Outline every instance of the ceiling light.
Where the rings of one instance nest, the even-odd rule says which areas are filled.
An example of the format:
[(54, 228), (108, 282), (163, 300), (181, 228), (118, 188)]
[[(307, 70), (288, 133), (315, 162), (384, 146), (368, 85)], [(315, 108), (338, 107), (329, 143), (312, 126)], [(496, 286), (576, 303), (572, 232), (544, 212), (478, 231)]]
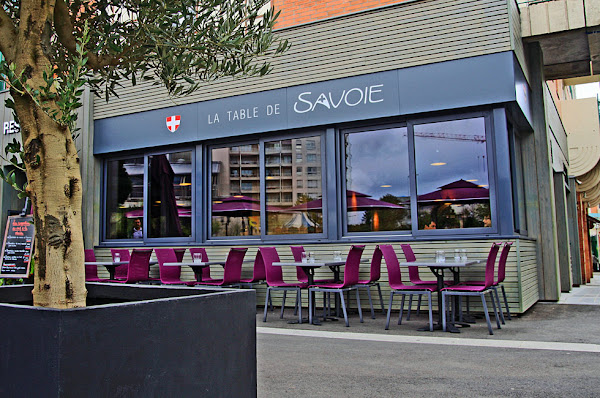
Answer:
[(386, 185), (382, 185), (379, 187), (386, 188), (391, 188), (391, 185), (387, 184)]
[(432, 166), (439, 166), (446, 165), (446, 163), (444, 162), (436, 162), (434, 163), (429, 164)]

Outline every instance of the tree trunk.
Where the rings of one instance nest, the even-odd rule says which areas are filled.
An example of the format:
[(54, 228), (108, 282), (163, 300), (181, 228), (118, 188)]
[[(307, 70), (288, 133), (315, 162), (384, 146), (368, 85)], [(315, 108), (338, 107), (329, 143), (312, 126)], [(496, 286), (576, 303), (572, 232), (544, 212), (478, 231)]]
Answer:
[(85, 274), (81, 210), (82, 203), (81, 178), (78, 154), (70, 132), (67, 127), (59, 125), (48, 116), (27, 96), (21, 96), (12, 92), (15, 108), (21, 127), (28, 184), (27, 190), (34, 209), (34, 221), (36, 233), (33, 301), (36, 306), (60, 308), (84, 307), (86, 302)]

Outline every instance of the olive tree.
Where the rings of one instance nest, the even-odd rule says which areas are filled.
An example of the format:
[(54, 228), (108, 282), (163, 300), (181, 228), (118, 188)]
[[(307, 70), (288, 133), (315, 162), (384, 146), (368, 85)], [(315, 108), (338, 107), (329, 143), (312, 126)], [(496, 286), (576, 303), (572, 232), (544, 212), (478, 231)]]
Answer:
[[(36, 237), (35, 252), (34, 305), (64, 309), (85, 306), (86, 297), (81, 209), (82, 203), (82, 186), (78, 154), (74, 142), (77, 109), (82, 106), (80, 97), (87, 83), (98, 94), (108, 97), (117, 94), (121, 81), (129, 81), (134, 85), (141, 79), (163, 85), (171, 95), (183, 95), (193, 92), (200, 83), (226, 76), (264, 75), (270, 71), (269, 58), (286, 50), (288, 43), (273, 35), (273, 28), (277, 15), (265, 0), (7, 0), (0, 7), (0, 51), (4, 56), (0, 70), (10, 89), (11, 98), (7, 102), (21, 128), (22, 147), (11, 150), (21, 154), (13, 157), (13, 163), (22, 165), (27, 177), (27, 184), (22, 189), (22, 195), (30, 198), (33, 208)], [(3, 178), (14, 184), (14, 176), (2, 174)]]

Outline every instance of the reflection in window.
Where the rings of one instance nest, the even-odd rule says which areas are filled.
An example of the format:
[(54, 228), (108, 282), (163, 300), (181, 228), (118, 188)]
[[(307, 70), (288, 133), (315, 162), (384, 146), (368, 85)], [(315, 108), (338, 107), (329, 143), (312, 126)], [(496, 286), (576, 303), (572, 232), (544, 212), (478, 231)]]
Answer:
[(347, 196), (346, 201), (348, 232), (389, 231), (410, 230), (411, 226), (410, 213), (410, 197), (407, 129), (403, 127), (364, 132), (345, 134), (346, 158), (346, 176)]
[(415, 157), (417, 179), (418, 229), (435, 229), (491, 227), (488, 171), (486, 147), (485, 122), (484, 117), (416, 125), (414, 127)]
[(191, 151), (149, 156), (149, 221), (148, 225), (149, 229), (148, 237), (152, 238), (175, 237), (191, 237), (191, 227), (192, 185), (191, 180), (192, 172)]
[[(134, 238), (134, 226), (138, 221), (142, 225), (143, 217), (143, 192), (144, 170), (144, 159), (140, 157), (136, 158), (109, 161), (107, 162), (106, 187), (106, 234), (107, 239), (130, 239)], [(137, 232), (135, 238), (139, 237), (139, 232)]]
[[(211, 178), (211, 199), (212, 203), (211, 210), (211, 236), (215, 237), (226, 236), (241, 236), (260, 235), (260, 206), (259, 149), (258, 144), (248, 144), (248, 145), (219, 148), (212, 149), (211, 154), (213, 164), (216, 162), (222, 165), (217, 172), (213, 172)], [(276, 147), (270, 149), (277, 151)]]
[[(321, 200), (322, 192), (321, 176), (316, 174), (307, 182), (306, 187), (301, 178), (302, 172), (302, 167), (291, 163), (290, 148), (296, 148), (295, 163), (301, 163), (304, 155), (316, 162), (321, 163), (320, 137), (310, 137), (310, 139), (303, 138), (265, 142), (265, 153), (266, 189), (267, 234), (296, 234), (323, 233), (323, 216)], [(307, 188), (311, 188), (310, 195), (308, 195)], [(292, 173), (295, 167), (296, 173)], [(281, 148), (278, 153), (277, 148)]]

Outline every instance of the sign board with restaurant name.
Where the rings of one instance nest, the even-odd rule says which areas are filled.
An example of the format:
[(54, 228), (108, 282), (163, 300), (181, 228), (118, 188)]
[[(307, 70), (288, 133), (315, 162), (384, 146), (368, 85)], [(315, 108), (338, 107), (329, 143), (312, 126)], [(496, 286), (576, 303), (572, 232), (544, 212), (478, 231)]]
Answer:
[(27, 278), (29, 274), (30, 265), (34, 241), (34, 228), (32, 216), (9, 216), (8, 219), (2, 247), (1, 257), (2, 261), (0, 271), (0, 277), (7, 278)]

